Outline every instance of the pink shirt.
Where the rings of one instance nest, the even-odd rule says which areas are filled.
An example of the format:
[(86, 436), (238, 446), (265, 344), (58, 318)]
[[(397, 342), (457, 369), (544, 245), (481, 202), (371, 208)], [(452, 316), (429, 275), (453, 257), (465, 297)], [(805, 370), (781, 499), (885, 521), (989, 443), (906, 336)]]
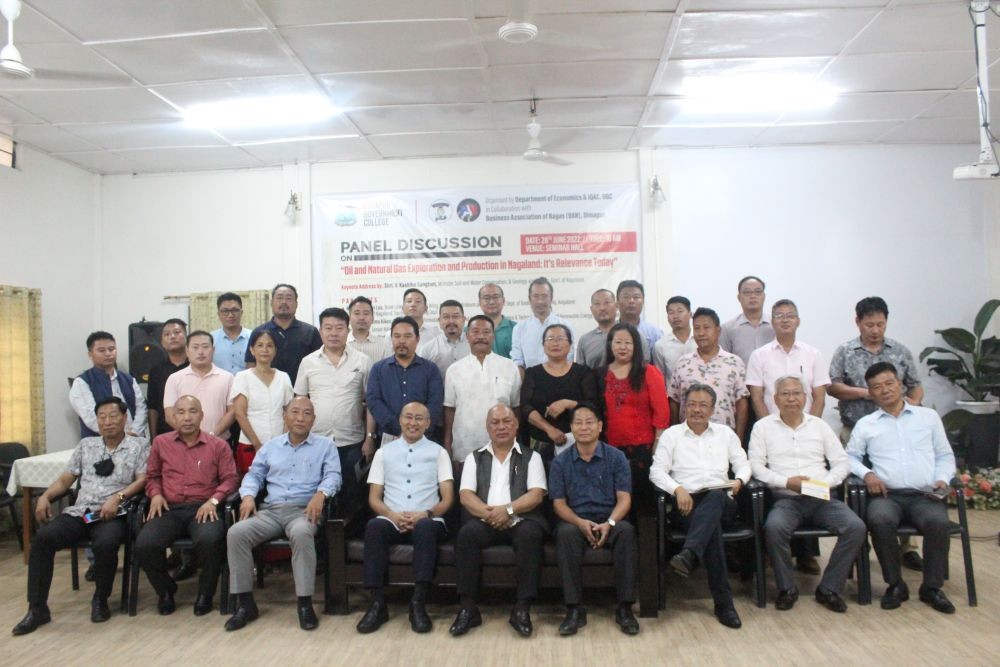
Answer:
[[(172, 408), (179, 398), (186, 395), (193, 395), (201, 402), (203, 413), (201, 429), (206, 432), (211, 432), (227, 411), (228, 399), (234, 379), (233, 375), (213, 365), (210, 371), (204, 376), (199, 375), (190, 365), (170, 375), (166, 383), (163, 402), (164, 408)], [(225, 433), (214, 434), (225, 441), (229, 438), (228, 428)]]
[(831, 381), (828, 370), (828, 366), (817, 349), (805, 343), (795, 341), (790, 352), (785, 352), (784, 348), (775, 340), (753, 351), (749, 359), (746, 372), (746, 386), (757, 386), (763, 388), (763, 399), (770, 414), (776, 414), (778, 410), (773, 398), (775, 380), (785, 376), (791, 375), (801, 377), (807, 387), (804, 411), (808, 413), (812, 404), (811, 388), (829, 385)]

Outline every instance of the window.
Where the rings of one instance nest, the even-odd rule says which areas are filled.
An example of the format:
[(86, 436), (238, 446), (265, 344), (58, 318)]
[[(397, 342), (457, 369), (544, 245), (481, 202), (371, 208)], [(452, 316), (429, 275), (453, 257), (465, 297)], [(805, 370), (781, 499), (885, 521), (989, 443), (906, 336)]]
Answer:
[(13, 168), (15, 164), (15, 145), (12, 139), (3, 135), (0, 135), (0, 167), (6, 167)]
[(22, 442), (35, 454), (45, 452), (44, 391), (42, 367), (41, 290), (0, 285), (0, 441)]

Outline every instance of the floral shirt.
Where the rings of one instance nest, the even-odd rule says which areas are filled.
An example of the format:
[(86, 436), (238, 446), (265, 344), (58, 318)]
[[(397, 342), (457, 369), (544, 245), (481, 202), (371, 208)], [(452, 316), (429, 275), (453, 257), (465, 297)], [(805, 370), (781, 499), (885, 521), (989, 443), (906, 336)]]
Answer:
[(696, 351), (682, 356), (677, 361), (672, 373), (668, 392), (671, 398), (679, 402), (680, 406), (679, 420), (683, 422), (686, 418), (686, 405), (685, 392), (691, 384), (699, 383), (711, 386), (717, 394), (716, 405), (710, 421), (726, 425), (735, 430), (736, 424), (736, 403), (749, 395), (745, 382), (746, 371), (744, 362), (736, 355), (725, 351), (720, 348), (716, 356), (705, 363)]
[[(126, 435), (122, 442), (110, 453), (100, 436), (83, 438), (74, 450), (67, 465), (67, 471), (79, 478), (79, 489), (75, 503), (64, 510), (65, 514), (81, 518), (88, 509), (98, 511), (108, 498), (133, 483), (138, 475), (145, 474), (150, 445), (145, 439)], [(108, 458), (114, 462), (114, 471), (108, 476), (96, 475), (94, 464)]]
[[(833, 383), (843, 383), (849, 386), (868, 388), (864, 376), (869, 367), (878, 362), (890, 362), (895, 366), (907, 393), (914, 387), (921, 384), (918, 370), (911, 353), (904, 345), (887, 337), (883, 339), (883, 345), (880, 351), (876, 353), (868, 352), (858, 336), (837, 348), (832, 359), (830, 367), (830, 378)], [(839, 408), (842, 424), (852, 428), (859, 419), (874, 412), (877, 408), (875, 403), (867, 399), (839, 400)]]

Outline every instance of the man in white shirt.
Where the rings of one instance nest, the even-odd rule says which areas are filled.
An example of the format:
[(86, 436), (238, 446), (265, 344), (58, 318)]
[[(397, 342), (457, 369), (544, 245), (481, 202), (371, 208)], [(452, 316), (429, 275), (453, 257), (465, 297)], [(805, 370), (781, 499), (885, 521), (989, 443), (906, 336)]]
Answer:
[[(529, 284), (529, 301), (532, 312), (531, 317), (516, 324), (512, 333), (512, 343), (511, 358), (520, 369), (523, 378), (523, 369), (546, 362), (542, 339), (544, 330), (552, 324), (562, 324), (569, 327), (571, 322), (552, 313), (553, 288), (548, 279), (539, 276)], [(572, 361), (575, 356), (572, 349), (568, 357)]]
[(494, 333), (492, 320), (487, 315), (476, 315), (470, 319), (467, 337), (472, 353), (449, 367), (445, 381), (444, 408), (444, 430), (443, 445), (451, 454), (454, 461), (461, 461), (489, 441), (490, 437), (486, 427), (486, 415), (490, 407), (500, 403), (513, 407), (519, 406), (521, 382), (520, 374), (512, 361), (492, 351)]
[(387, 339), (371, 336), (371, 329), (374, 319), (374, 310), (372, 301), (364, 296), (358, 296), (351, 301), (347, 310), (350, 316), (350, 325), (351, 333), (348, 339), (348, 345), (366, 354), (373, 363), (392, 355), (392, 347)]
[(439, 324), (443, 334), (427, 339), (421, 338), (421, 342), (417, 349), (417, 354), (435, 364), (439, 368), (443, 381), (450, 366), (454, 363), (470, 354), (469, 343), (463, 330), (465, 323), (464, 308), (460, 302), (450, 299), (441, 303), (439, 307)]
[(671, 329), (653, 346), (652, 355), (652, 363), (661, 371), (668, 386), (674, 365), (682, 355), (689, 354), (696, 351), (697, 345), (692, 335), (691, 320), (691, 308), (689, 299), (683, 296), (673, 296), (668, 299), (666, 306), (667, 319)]
[(464, 523), (458, 533), (456, 544), (457, 585), (461, 608), (449, 632), (459, 637), (483, 622), (477, 606), (483, 549), (498, 544), (510, 544), (514, 547), (517, 569), (517, 603), (510, 616), (509, 623), (522, 636), (530, 636), (533, 630), (530, 617), (530, 605), (537, 595), (543, 556), (543, 539), (548, 530), (547, 520), (538, 509), (547, 490), (545, 474), (541, 456), (529, 448), (522, 449), (515, 441), (519, 423), (515, 412), (507, 405), (500, 403), (490, 408), (485, 420), (490, 442), (466, 457), (461, 477), (460, 502), (472, 518)]
[[(722, 625), (735, 629), (741, 627), (741, 620), (733, 605), (722, 538), (722, 522), (736, 513), (736, 504), (733, 498), (750, 478), (751, 468), (738, 436), (728, 426), (709, 422), (717, 398), (714, 389), (707, 384), (693, 383), (686, 390), (686, 421), (664, 431), (657, 445), (650, 471), (650, 479), (654, 485), (672, 495), (674, 508), (671, 513), (671, 522), (687, 531), (682, 550), (669, 561), (670, 568), (681, 576), (687, 577), (701, 561), (705, 564), (716, 617)], [(735, 477), (734, 481), (727, 477), (731, 466)]]
[(775, 382), (773, 395), (780, 412), (764, 417), (755, 424), (750, 440), (749, 456), (754, 476), (773, 490), (774, 501), (765, 524), (767, 547), (774, 568), (778, 594), (775, 607), (780, 610), (792, 609), (798, 597), (792, 571), (790, 544), (792, 532), (804, 524), (826, 528), (839, 536), (815, 595), (815, 600), (832, 611), (843, 613), (847, 607), (840, 595), (852, 564), (865, 539), (865, 523), (837, 498), (824, 499), (802, 494), (802, 483), (808, 481), (819, 481), (834, 490), (849, 474), (849, 462), (837, 435), (822, 419), (804, 412), (807, 394), (802, 379), (796, 376), (783, 376)]
[[(426, 296), (420, 289), (413, 287), (404, 290), (402, 311), (403, 315), (413, 318), (418, 325), (420, 341), (425, 342), (442, 334), (441, 329), (435, 324), (428, 322), (424, 319), (428, 309), (428, 304)], [(391, 329), (387, 334), (387, 338), (391, 338)]]

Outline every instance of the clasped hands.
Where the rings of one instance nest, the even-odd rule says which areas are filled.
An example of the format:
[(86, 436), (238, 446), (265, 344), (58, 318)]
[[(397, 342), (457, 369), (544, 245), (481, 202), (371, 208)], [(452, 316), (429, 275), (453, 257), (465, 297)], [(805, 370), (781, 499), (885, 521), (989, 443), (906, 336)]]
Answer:
[[(869, 472), (864, 476), (864, 480), (868, 493), (872, 495), (887, 496), (888, 488), (884, 482), (873, 472)], [(933, 487), (936, 491), (944, 490), (949, 486), (948, 483), (942, 480), (938, 480), (934, 482)]]
[[(207, 500), (197, 510), (195, 517), (196, 523), (206, 523), (218, 520), (218, 514), (216, 505), (211, 502), (211, 500)], [(160, 516), (164, 512), (170, 510), (169, 505), (162, 494), (157, 494), (151, 498), (148, 513), (146, 519), (148, 521)], [(102, 518), (104, 518), (103, 509), (102, 507)]]
[(577, 525), (581, 532), (590, 544), (591, 548), (596, 549), (603, 547), (611, 531), (611, 526), (606, 522), (599, 524), (589, 520), (584, 519), (580, 519)]
[(407, 511), (405, 512), (390, 512), (387, 516), (397, 527), (400, 531), (404, 533), (412, 531), (417, 522), (428, 517), (427, 511)]

